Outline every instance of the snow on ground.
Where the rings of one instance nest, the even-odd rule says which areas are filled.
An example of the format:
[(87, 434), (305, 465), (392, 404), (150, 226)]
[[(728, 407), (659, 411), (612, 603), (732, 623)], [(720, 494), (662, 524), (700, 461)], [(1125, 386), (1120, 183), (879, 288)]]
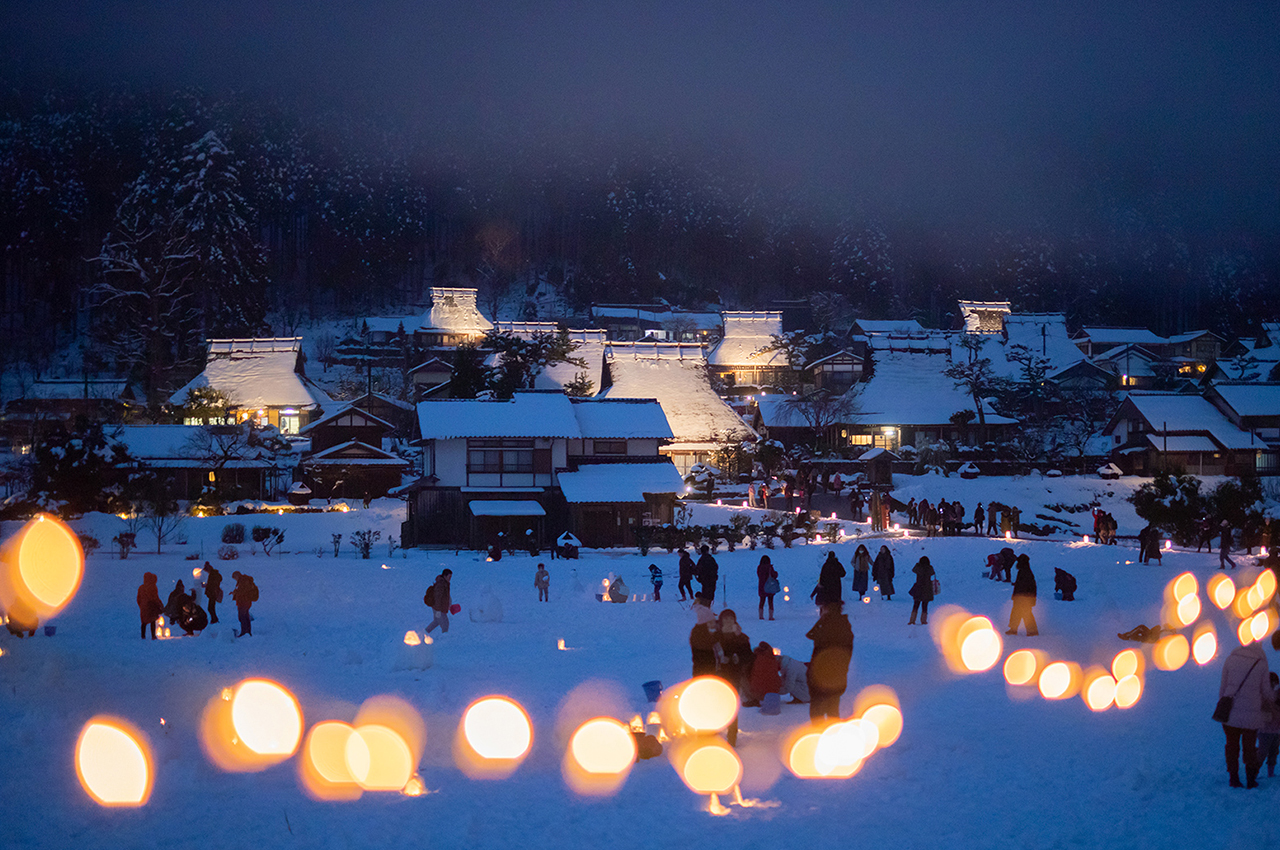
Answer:
[[(1144, 696), (1134, 709), (1093, 714), (1077, 699), (1052, 703), (1008, 689), (997, 671), (962, 678), (948, 672), (926, 628), (907, 626), (909, 566), (928, 553), (942, 582), (940, 599), (1006, 623), (1010, 587), (980, 577), (981, 564), (1001, 543), (978, 538), (893, 539), (899, 592), (892, 601), (849, 605), (856, 641), (845, 713), (859, 688), (881, 682), (897, 690), (906, 720), (902, 738), (845, 781), (760, 780), (747, 796), (773, 804), (715, 817), (681, 782), (665, 758), (638, 763), (620, 793), (598, 801), (575, 797), (559, 776), (563, 743), (555, 735), (556, 710), (570, 689), (595, 678), (614, 683), (627, 713), (647, 710), (640, 683), (656, 678), (669, 685), (688, 677), (690, 612), (676, 601), (675, 556), (664, 552), (588, 551), (579, 562), (550, 561), (552, 602), (536, 603), (533, 558), (518, 554), (490, 564), (474, 552), (411, 551), (387, 558), (386, 534), (396, 533), (403, 506), (388, 501), (344, 514), (236, 518), (286, 528), (285, 554), (244, 556), (219, 568), (248, 570), (261, 588), (252, 637), (230, 641), (224, 631), (236, 617), (230, 601), (222, 606), (223, 623), (194, 638), (140, 641), (134, 593), (145, 569), (160, 574), (162, 594), (191, 572), (190, 550), (213, 552), (225, 518), (190, 521), (187, 544), (122, 560), (100, 551), (89, 558), (81, 593), (56, 620), (57, 636), (0, 642), (0, 817), (6, 848), (259, 847), (794, 847), (1259, 847), (1280, 841), (1274, 814), (1280, 779), (1249, 792), (1226, 787), (1221, 730), (1211, 722), (1221, 664), (1148, 674)], [(325, 718), (351, 719), (358, 704), (374, 694), (399, 694), (422, 711), (429, 738), (419, 770), (431, 794), (416, 798), (371, 793), (352, 803), (316, 803), (300, 790), (292, 762), (255, 774), (224, 774), (207, 762), (195, 738), (200, 709), (219, 690), (249, 676), (274, 677), (297, 694), (309, 725)], [(1022, 540), (1011, 545), (1030, 556), (1040, 585), (1039, 638), (1008, 638), (1005, 651), (1030, 645), (1081, 663), (1105, 663), (1124, 646), (1115, 633), (1158, 620), (1163, 587), (1183, 569), (1207, 580), (1217, 556), (1173, 551), (1161, 566), (1134, 564), (1134, 549)], [(722, 600), (737, 610), (748, 636), (806, 660), (814, 611), (807, 598), (828, 548), (849, 564), (855, 542), (769, 551), (793, 601), (780, 603), (776, 622), (755, 619), (754, 568), (762, 551), (720, 552)], [(150, 804), (139, 810), (101, 810), (80, 790), (71, 759), (81, 724), (98, 712), (120, 715), (147, 731), (155, 748), (158, 778)], [(451, 743), (462, 712), (472, 699), (502, 693), (523, 703), (535, 723), (535, 749), (513, 777), (499, 781), (468, 780), (452, 762)], [(391, 671), (404, 631), (427, 624), (422, 591), (445, 565), (455, 570), (454, 597), (465, 609), (437, 642), (431, 670)], [(649, 591), (646, 566), (655, 561), (669, 574), (662, 601), (610, 605), (573, 590), (573, 570), (588, 591), (616, 572), (638, 593)], [(780, 718), (742, 710), (740, 746), (774, 746), (779, 733), (807, 719), (807, 706), (784, 705)], [(385, 535), (366, 562), (347, 547), (334, 559), (329, 533), (379, 527)], [(488, 586), (501, 599), (503, 622), (473, 624), (466, 615)], [(1068, 568), (1079, 580), (1078, 602), (1052, 600), (1053, 566)], [(113, 517), (85, 520), (106, 540)], [(1227, 623), (1216, 617), (1225, 644), (1232, 645)]]

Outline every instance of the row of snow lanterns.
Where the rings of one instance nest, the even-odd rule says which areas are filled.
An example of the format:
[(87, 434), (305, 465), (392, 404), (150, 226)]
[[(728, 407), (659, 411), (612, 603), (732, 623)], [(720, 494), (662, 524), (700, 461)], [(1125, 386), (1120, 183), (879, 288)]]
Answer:
[[(397, 792), (410, 797), (427, 793), (417, 769), (426, 741), (426, 725), (413, 707), (396, 696), (376, 696), (363, 703), (351, 724), (334, 718), (317, 722), (306, 732), (301, 706), (290, 690), (271, 680), (252, 678), (222, 690), (208, 701), (200, 721), (199, 739), (209, 761), (227, 772), (258, 772), (299, 756), (297, 766), (301, 786), (313, 798), (334, 801), (358, 799), (364, 792)], [(736, 791), (744, 771), (740, 756), (718, 735), (737, 718), (739, 697), (732, 687), (716, 677), (697, 677), (666, 692), (648, 719), (660, 740), (671, 743), (670, 760), (684, 782), (694, 793), (714, 795)], [(872, 687), (858, 697), (859, 716), (821, 728), (805, 727), (788, 738), (783, 760), (795, 775), (806, 779), (851, 777), (875, 750), (893, 744), (902, 729), (901, 713), (892, 690)], [(75, 764), (82, 787), (100, 806), (135, 807), (147, 804), (156, 777), (147, 737), (127, 720), (102, 714), (85, 723), (76, 745)], [(472, 703), (464, 712), (453, 746), (456, 765), (472, 779), (499, 779), (513, 774), (533, 748), (533, 725), (523, 707), (505, 696), (487, 696)], [(638, 715), (628, 724), (609, 716), (596, 716), (576, 725), (565, 750), (561, 772), (570, 788), (581, 795), (608, 795), (621, 788), (638, 756), (637, 735), (646, 729)]]

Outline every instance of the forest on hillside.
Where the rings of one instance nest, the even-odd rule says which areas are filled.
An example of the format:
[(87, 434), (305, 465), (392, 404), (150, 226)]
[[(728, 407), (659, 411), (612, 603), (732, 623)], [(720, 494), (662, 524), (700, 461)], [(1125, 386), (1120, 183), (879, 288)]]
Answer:
[(957, 299), (1009, 299), (1019, 311), (1064, 311), (1071, 324), (1144, 325), (1162, 334), (1206, 327), (1229, 336), (1249, 335), (1280, 311), (1280, 248), (1252, 233), (1207, 232), (1171, 209), (1158, 191), (1132, 190), (1126, 175), (1104, 175), (1078, 191), (1090, 212), (1068, 227), (1033, 209), (1019, 231), (931, 230), (868, 209), (858, 198), (824, 199), (753, 174), (727, 150), (701, 149), (654, 137), (601, 145), (473, 138), (457, 132), (426, 133), (368, 116), (299, 113), (276, 101), (194, 91), (64, 89), (0, 94), (0, 244), (3, 254), (0, 318), (0, 369), (44, 370), (52, 352), (79, 344), (85, 373), (131, 372), (154, 391), (169, 385), (200, 358), (204, 337), (293, 332), (307, 320), (352, 316), (423, 304), (428, 285), (477, 286), (485, 311), (521, 301), (521, 288), (554, 285), (567, 309), (569, 319), (595, 301), (651, 301), (752, 310), (778, 298), (810, 299), (818, 322), (837, 327), (856, 316), (918, 319), (927, 326), (950, 326)]

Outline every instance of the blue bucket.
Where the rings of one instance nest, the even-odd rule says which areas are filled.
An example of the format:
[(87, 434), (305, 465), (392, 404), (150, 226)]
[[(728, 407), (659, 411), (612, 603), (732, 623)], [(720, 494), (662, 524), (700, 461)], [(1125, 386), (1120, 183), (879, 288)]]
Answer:
[(56, 625), (45, 625), (43, 629), (45, 636), (54, 636), (56, 632)]
[(779, 693), (770, 693), (764, 695), (761, 701), (760, 709), (762, 714), (769, 715), (779, 715), (781, 710), (781, 701)]
[(661, 695), (662, 689), (662, 683), (658, 680), (650, 680), (641, 685), (649, 702), (656, 703)]

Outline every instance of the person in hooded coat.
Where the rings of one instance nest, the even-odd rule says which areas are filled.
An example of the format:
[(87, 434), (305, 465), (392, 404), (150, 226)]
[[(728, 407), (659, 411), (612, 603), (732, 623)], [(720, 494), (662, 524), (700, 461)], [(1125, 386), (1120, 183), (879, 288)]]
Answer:
[(871, 557), (865, 545), (859, 544), (856, 550), (851, 563), (853, 569), (852, 590), (857, 593), (860, 602), (867, 594), (871, 565)]
[(839, 600), (821, 605), (819, 619), (806, 635), (813, 643), (813, 651), (806, 678), (810, 696), (810, 718), (813, 723), (826, 718), (840, 720), (839, 701), (846, 688), (854, 641), (854, 636), (848, 618), (843, 612), (843, 605)]
[(1268, 663), (1260, 642), (1253, 642), (1232, 651), (1224, 661), (1220, 685), (1220, 697), (1233, 697), (1230, 714), (1223, 727), (1226, 738), (1224, 753), (1231, 787), (1241, 787), (1238, 760), (1241, 746), (1243, 742), (1247, 788), (1256, 788), (1258, 774), (1261, 763), (1256, 748), (1257, 731), (1265, 726), (1276, 706), (1274, 695), (1270, 687)]
[(762, 641), (755, 649), (750, 675), (748, 690), (751, 704), (757, 704), (769, 693), (781, 693), (782, 683), (781, 656), (775, 654), (771, 645)]
[(679, 555), (678, 576), (678, 589), (681, 593), (681, 602), (687, 598), (692, 599), (695, 595), (692, 587), (692, 583), (696, 567), (688, 551), (682, 548)]
[(1016, 561), (1016, 555), (1013, 549), (1009, 547), (1003, 547), (998, 554), (999, 556), (999, 568), (997, 572), (1003, 572), (1003, 581), (1007, 583), (1012, 583), (1012, 570)]
[(915, 625), (917, 612), (921, 612), (921, 625), (927, 624), (928, 605), (934, 598), (932, 582), (935, 572), (927, 556), (923, 556), (911, 570), (917, 577), (908, 593), (913, 597), (913, 606), (910, 614), (909, 625)]
[(1055, 591), (1061, 592), (1062, 596), (1062, 601), (1074, 601), (1074, 593), (1077, 588), (1077, 581), (1073, 575), (1060, 568), (1055, 568)]
[(180, 578), (176, 583), (174, 588), (169, 595), (166, 601), (163, 612), (168, 622), (176, 624), (182, 613), (182, 609), (188, 599), (183, 582)]
[(759, 606), (758, 605), (758, 619), (764, 619), (764, 610), (767, 602), (769, 613), (768, 620), (774, 620), (774, 598), (776, 594), (776, 590), (778, 575), (772, 564), (769, 555), (763, 555), (760, 560), (757, 569)]
[(151, 638), (156, 640), (156, 621), (164, 612), (164, 606), (160, 599), (157, 582), (158, 578), (154, 573), (146, 572), (142, 582), (137, 591), (137, 603), (140, 611), (141, 623), (141, 638), (145, 639), (148, 625), (151, 629)]
[(191, 636), (198, 632), (203, 631), (209, 624), (209, 617), (196, 601), (197, 594), (193, 589), (186, 599), (179, 617), (176, 622), (187, 636)]
[(224, 596), (222, 588), (222, 574), (206, 560), (203, 569), (206, 579), (203, 585), (206, 596), (210, 624), (217, 624), (219, 620), (216, 611), (216, 604), (223, 601)]
[(696, 576), (699, 583), (701, 593), (709, 600), (714, 601), (716, 588), (718, 581), (718, 564), (715, 558), (710, 553), (709, 545), (703, 544), (701, 548), (701, 555), (696, 566)]
[(1029, 557), (1024, 553), (1017, 556), (1016, 563), (1017, 573), (1014, 582), (1012, 599), (1013, 605), (1010, 616), (1009, 628), (1005, 634), (1017, 635), (1019, 625), (1025, 623), (1027, 636), (1034, 636), (1038, 634), (1038, 627), (1032, 610), (1036, 603), (1037, 593), (1036, 581), (1029, 564)]
[(818, 581), (811, 595), (817, 605), (821, 607), (826, 604), (842, 602), (842, 586), (841, 581), (846, 574), (845, 569), (833, 552), (829, 551), (826, 559), (822, 565)]
[(873, 579), (879, 587), (883, 599), (890, 600), (895, 592), (894, 582), (895, 572), (895, 565), (893, 557), (887, 546), (882, 545), (873, 563), (872, 572)]

